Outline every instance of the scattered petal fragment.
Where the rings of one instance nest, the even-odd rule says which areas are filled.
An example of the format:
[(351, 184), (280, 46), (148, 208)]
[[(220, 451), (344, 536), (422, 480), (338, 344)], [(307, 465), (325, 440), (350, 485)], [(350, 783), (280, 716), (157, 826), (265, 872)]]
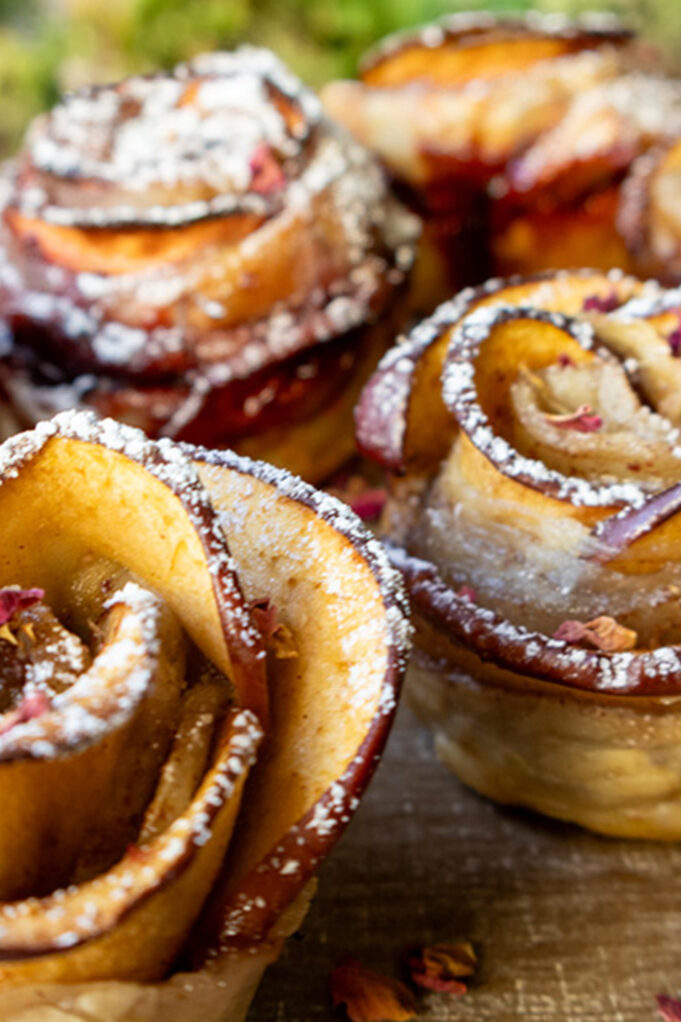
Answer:
[(666, 1022), (681, 1022), (681, 1000), (663, 994), (659, 994), (656, 998), (659, 1014)]
[(269, 194), (283, 188), (286, 183), (286, 178), (271, 149), (267, 144), (263, 143), (256, 147), (249, 162), (250, 169), (252, 174), (251, 187), (254, 191), (264, 194)]
[(583, 303), (583, 311), (595, 311), (605, 313), (611, 312), (618, 308), (621, 303), (614, 289), (610, 294), (605, 296), (593, 295), (586, 297)]
[(477, 957), (471, 944), (466, 941), (449, 944), (440, 944), (411, 949), (408, 955), (408, 964), (412, 981), (417, 985), (426, 989), (458, 996), (465, 994), (468, 988), (464, 980), (474, 974), (477, 966)]
[(562, 429), (571, 429), (579, 432), (588, 433), (599, 431), (603, 424), (603, 419), (587, 404), (582, 404), (575, 411), (567, 414), (558, 414), (545, 413), (545, 418), (548, 423)]
[(290, 659), (299, 656), (291, 631), (284, 623), (279, 620), (277, 609), (267, 598), (253, 600), (249, 606), (252, 619), (261, 633), (268, 649), (274, 654), (277, 659)]
[(351, 1022), (405, 1022), (417, 1015), (417, 1006), (414, 997), (403, 983), (370, 970), (360, 962), (351, 957), (344, 957), (338, 963), (331, 974), (331, 996), (334, 1007), (343, 1004)]
[(606, 615), (602, 615), (586, 623), (576, 620), (565, 620), (553, 634), (553, 638), (575, 644), (581, 643), (592, 646), (607, 652), (620, 652), (634, 649), (637, 643), (637, 632), (620, 624), (613, 618)]

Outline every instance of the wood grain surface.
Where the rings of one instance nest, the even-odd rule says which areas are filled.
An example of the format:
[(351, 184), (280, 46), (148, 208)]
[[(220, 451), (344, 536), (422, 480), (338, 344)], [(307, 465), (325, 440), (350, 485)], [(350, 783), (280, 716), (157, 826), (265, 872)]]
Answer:
[(466, 938), (473, 942), (481, 963), (470, 993), (459, 999), (432, 994), (423, 999), (422, 1022), (531, 1020), (537, 1022), (652, 1022), (656, 1019), (655, 993), (681, 994), (681, 846), (602, 839), (580, 830), (519, 811), (498, 808), (463, 788), (434, 757), (429, 735), (403, 706), (382, 765), (351, 827), (322, 871), (319, 892), (300, 935), (290, 940), (282, 959), (266, 973), (248, 1022), (328, 1022), (345, 1018), (343, 1010), (331, 1010), (328, 989), (329, 973), (339, 956), (349, 952), (373, 968), (399, 976), (399, 957), (405, 945)]

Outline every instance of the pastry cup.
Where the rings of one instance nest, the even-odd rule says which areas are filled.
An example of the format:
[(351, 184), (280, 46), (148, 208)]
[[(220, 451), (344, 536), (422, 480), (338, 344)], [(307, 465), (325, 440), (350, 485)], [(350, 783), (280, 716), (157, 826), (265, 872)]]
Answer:
[[(268, 51), (247, 48), (199, 57), (166, 73), (83, 90), (34, 122), (16, 162), (5, 169), (0, 232), (0, 318), (8, 336), (2, 383), (17, 420), (25, 426), (67, 407), (90, 408), (142, 429), (151, 437), (165, 436), (213, 447), (237, 447), (319, 480), (352, 452), (351, 410), (354, 397), (388, 344), (412, 258), (417, 222), (390, 194), (377, 162), (323, 115), (317, 99)], [(332, 438), (321, 455), (313, 442), (316, 427)], [(280, 434), (289, 426), (296, 429), (297, 443), (285, 445)]]
[(656, 72), (650, 55), (618, 22), (594, 15), (575, 21), (533, 13), (521, 19), (497, 18), (487, 14), (457, 14), (420, 30), (388, 38), (364, 59), (357, 82), (333, 82), (322, 91), (326, 109), (378, 155), (395, 176), (403, 194), (424, 219), (424, 234), (414, 275), (422, 288), (424, 275), (434, 284), (427, 297), (446, 298), (465, 284), (474, 284), (494, 274), (530, 273), (549, 268), (589, 265), (605, 269), (615, 266), (641, 274), (649, 271), (621, 223), (626, 203), (623, 185), (651, 147), (677, 139), (681, 130), (681, 86)]
[(68, 684), (44, 688), (35, 679), (62, 673), (54, 653), (42, 645), (40, 617), (15, 619), (15, 640), (29, 649), (23, 692), (8, 691), (5, 664), (4, 714), (0, 715), (0, 799), (6, 819), (12, 819), (11, 849), (0, 839), (0, 982), (5, 1020), (19, 1022), (51, 1009), (62, 1017), (132, 1020), (242, 1020), (263, 970), (304, 916), (318, 867), (351, 816), (378, 759), (389, 728), (403, 666), (408, 628), (399, 581), (381, 549), (346, 508), (283, 472), (232, 455), (146, 440), (139, 431), (81, 413), (67, 413), (5, 443), (1, 453), (0, 502), (10, 541), (1, 559), (1, 584), (24, 586), (29, 575), (45, 594), (45, 602), (81, 639), (99, 609), (91, 665)]
[(356, 414), (360, 448), (391, 471), (393, 493), (383, 524), (392, 561), (402, 570), (411, 597), (416, 633), (408, 693), (415, 707), (435, 731), (438, 754), (466, 783), (496, 800), (528, 807), (612, 835), (676, 840), (681, 834), (681, 758), (676, 750), (681, 709), (681, 641), (677, 620), (681, 455), (676, 440), (681, 419), (681, 375), (675, 354), (681, 302), (677, 293), (615, 273), (565, 271), (532, 280), (494, 281), (448, 302), (386, 358), (364, 392)]

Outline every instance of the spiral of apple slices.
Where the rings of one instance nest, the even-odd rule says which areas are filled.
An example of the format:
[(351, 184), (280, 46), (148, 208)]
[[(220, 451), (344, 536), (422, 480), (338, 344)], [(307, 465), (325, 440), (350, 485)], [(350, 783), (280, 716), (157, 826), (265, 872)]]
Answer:
[[(86, 407), (144, 429), (146, 433), (215, 446), (237, 445), (319, 479), (352, 449), (351, 431), (344, 428), (358, 389), (388, 344), (388, 318), (410, 267), (416, 221), (391, 197), (376, 161), (321, 115), (318, 100), (268, 51), (247, 48), (200, 57), (169, 72), (87, 89), (66, 98), (32, 125), (16, 163), (5, 171), (0, 236), (0, 317), (8, 334), (2, 381), (18, 421), (25, 426), (67, 407)], [(297, 432), (296, 443), (287, 443), (286, 428)]]
[[(617, 266), (640, 275), (660, 270), (669, 279), (677, 270), (658, 258), (654, 271), (623, 226), (630, 177), (638, 177), (638, 164), (652, 148), (675, 141), (681, 133), (681, 83), (657, 72), (649, 55), (618, 22), (593, 16), (572, 21), (541, 15), (513, 18), (478, 14), (450, 16), (417, 32), (390, 38), (369, 54), (360, 68), (359, 82), (333, 82), (322, 92), (326, 109), (383, 159), (426, 224), (415, 273), (419, 286), (429, 283), (446, 298), (466, 283), (477, 283), (492, 274), (531, 273), (550, 267)], [(666, 202), (668, 227), (673, 216), (673, 202)]]
[(417, 637), (409, 690), (413, 702), (435, 730), (440, 755), (468, 784), (501, 801), (525, 805), (606, 833), (672, 839), (681, 836), (681, 589), (681, 363), (678, 359), (681, 295), (622, 275), (567, 271), (532, 280), (494, 281), (443, 306), (387, 357), (368, 385), (358, 408), (359, 446), (393, 470), (393, 496), (383, 521), (392, 558), (405, 574), (416, 620)]
[(396, 705), (409, 638), (405, 593), (382, 548), (346, 506), (282, 471), (235, 455), (147, 439), (139, 430), (73, 410), (8, 439), (0, 448), (0, 507), (4, 541), (0, 559), (0, 990), (3, 1022), (22, 1022), (51, 1012), (71, 1022), (242, 1022), (261, 975), (302, 919), (313, 894), (315, 871), (344, 829), (378, 761)]

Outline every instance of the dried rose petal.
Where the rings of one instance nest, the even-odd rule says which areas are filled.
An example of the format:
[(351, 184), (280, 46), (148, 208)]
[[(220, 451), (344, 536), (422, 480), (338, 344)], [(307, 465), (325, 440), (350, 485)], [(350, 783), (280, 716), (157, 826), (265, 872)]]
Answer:
[(333, 480), (328, 488), (329, 493), (337, 497), (349, 506), (361, 519), (366, 521), (378, 518), (387, 500), (388, 492), (384, 487), (372, 487), (365, 476), (359, 473), (350, 474), (346, 472), (340, 474)]
[(475, 603), (477, 599), (477, 595), (476, 590), (469, 586), (463, 585), (457, 590), (457, 595), (471, 602)]
[(663, 994), (659, 994), (656, 998), (657, 1002), (658, 1010), (662, 1018), (667, 1022), (681, 1022), (681, 1001)]
[(607, 313), (619, 308), (620, 302), (614, 290), (608, 295), (604, 296), (592, 295), (585, 298), (583, 304), (583, 311), (593, 311)]
[(252, 190), (263, 194), (267, 194), (279, 190), (284, 187), (287, 180), (270, 147), (265, 143), (258, 145), (252, 154), (249, 162), (252, 178), (250, 186)]
[(637, 632), (620, 624), (613, 618), (606, 615), (602, 615), (586, 623), (576, 620), (565, 620), (553, 634), (553, 638), (570, 643), (582, 643), (593, 646), (606, 652), (619, 652), (634, 649), (637, 642)]
[(271, 638), (278, 626), (278, 616), (276, 607), (272, 604), (268, 598), (254, 599), (249, 604), (249, 609), (253, 622), (258, 629), (265, 640)]
[(274, 653), (276, 659), (288, 659), (297, 657), (298, 653), (291, 631), (283, 622), (279, 621), (276, 607), (266, 598), (252, 600), (249, 606), (252, 620), (262, 635), (269, 650)]
[(0, 625), (4, 625), (20, 610), (28, 608), (41, 600), (45, 595), (44, 590), (36, 588), (24, 590), (17, 588), (8, 587), (0, 590)]
[(681, 326), (670, 333), (666, 338), (673, 356), (677, 357), (681, 356)]
[(369, 488), (356, 496), (349, 496), (347, 502), (351, 509), (364, 521), (373, 520), (379, 516), (387, 500), (387, 491), (383, 488)]
[(346, 956), (340, 960), (333, 970), (331, 976), (331, 996), (334, 1007), (344, 1003), (350, 1022), (405, 1022), (417, 1014), (417, 1006), (414, 997), (403, 983), (370, 970), (357, 960)]
[(579, 432), (588, 433), (594, 432), (598, 430), (602, 427), (603, 423), (602, 417), (593, 411), (589, 405), (584, 404), (579, 406), (575, 412), (562, 415), (557, 415), (549, 413), (545, 413), (544, 418), (552, 425), (564, 429), (572, 429)]
[(566, 353), (560, 353), (557, 358), (557, 363), (562, 367), (574, 367), (576, 364), (570, 355)]
[(477, 957), (470, 942), (458, 942), (453, 944), (441, 944), (412, 949), (408, 955), (408, 964), (412, 981), (419, 986), (431, 990), (450, 994), (454, 996), (461, 996), (467, 992), (467, 985), (462, 980), (473, 975), (477, 966)]
[(4, 719), (0, 724), (0, 735), (4, 734), (17, 725), (39, 717), (51, 708), (50, 698), (43, 692), (37, 691), (24, 697), (14, 710), (6, 714)]

